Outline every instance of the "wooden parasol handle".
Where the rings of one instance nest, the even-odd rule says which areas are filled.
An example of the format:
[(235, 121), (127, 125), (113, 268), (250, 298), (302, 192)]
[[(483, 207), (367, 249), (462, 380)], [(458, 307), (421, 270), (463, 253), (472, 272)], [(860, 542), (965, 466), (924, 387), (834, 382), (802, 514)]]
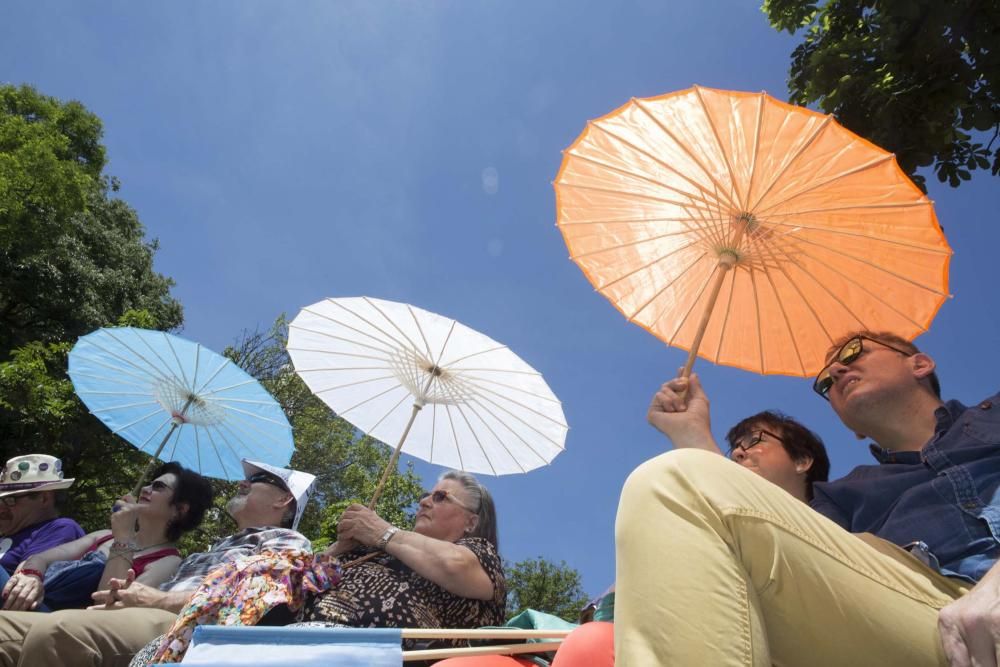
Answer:
[[(737, 219), (737, 226), (728, 249), (724, 249), (720, 253), (714, 282), (700, 320), (685, 364), (679, 377), (685, 378), (689, 377), (702, 341), (705, 334), (726, 275), (739, 261), (738, 251), (739, 245), (746, 230), (754, 219), (751, 213), (741, 213)], [(686, 390), (681, 398), (686, 398)]]

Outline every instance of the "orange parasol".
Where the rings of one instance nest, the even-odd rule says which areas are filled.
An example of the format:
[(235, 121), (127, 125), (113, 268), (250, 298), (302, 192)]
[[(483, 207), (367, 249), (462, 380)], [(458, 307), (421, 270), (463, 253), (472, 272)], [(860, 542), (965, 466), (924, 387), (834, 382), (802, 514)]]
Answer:
[(818, 371), (830, 342), (851, 329), (890, 330), (911, 339), (926, 329), (946, 297), (950, 250), (928, 198), (906, 177), (890, 154), (838, 125), (831, 117), (783, 103), (767, 95), (696, 87), (654, 98), (636, 99), (590, 124), (566, 152), (556, 180), (557, 222), (573, 259), (602, 294), (629, 319), (671, 345), (690, 351), (685, 376), (697, 355), (716, 363), (764, 373), (809, 376)]

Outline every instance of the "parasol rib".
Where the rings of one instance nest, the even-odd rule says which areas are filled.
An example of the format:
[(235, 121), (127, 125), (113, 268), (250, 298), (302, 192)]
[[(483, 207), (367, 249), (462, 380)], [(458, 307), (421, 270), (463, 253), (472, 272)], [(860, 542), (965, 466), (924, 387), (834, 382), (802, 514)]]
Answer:
[[(920, 284), (912, 279), (878, 265), (866, 259), (858, 257), (849, 253), (837, 251), (833, 251), (836, 255), (868, 266), (880, 272), (939, 296), (947, 296), (947, 294), (935, 288)], [(813, 241), (805, 237), (798, 237), (798, 242), (822, 248), (829, 250), (826, 246)], [(805, 253), (809, 256), (815, 258), (815, 255)]]
[(478, 435), (465, 414), (461, 404), (455, 404), (455, 408), (459, 415), (465, 423), (483, 457), (490, 469), (492, 475), (496, 476), (497, 472)]
[(754, 179), (756, 175), (758, 154), (761, 134), (763, 127), (763, 112), (765, 100), (765, 95), (763, 92), (758, 95), (758, 105), (755, 120), (754, 142), (750, 157), (751, 157), (750, 171), (748, 181), (746, 198), (744, 210), (751, 210), (749, 206), (750, 195), (753, 191)]
[[(683, 232), (669, 232), (656, 236), (639, 239), (626, 243), (610, 246), (605, 246), (598, 249), (582, 253), (570, 255), (570, 259), (576, 261), (581, 259), (598, 255), (615, 250), (642, 245), (648, 243), (657, 242), (667, 238), (678, 236), (688, 236), (693, 234), (697, 231), (708, 231), (701, 228), (696, 230), (690, 229)], [(700, 236), (697, 240), (703, 242), (712, 240)], [(694, 242), (686, 246), (682, 248), (690, 247)]]
[[(488, 415), (498, 424), (502, 426), (512, 435), (520, 441), (533, 454), (541, 461), (543, 465), (547, 463), (546, 459), (539, 454), (531, 445), (531, 444), (512, 428), (502, 419), (491, 411), (489, 407), (478, 401), (474, 400), (467, 404), (486, 429), (487, 428), (511, 459), (523, 472), (528, 471), (520, 463), (507, 446), (504, 441), (489, 425), (487, 421), (474, 409), (477, 407), (481, 409)], [(493, 469), (495, 475), (495, 469), (490, 461), (491, 470)]]
[[(708, 251), (704, 251), (682, 270), (678, 272), (676, 276), (665, 285), (631, 314), (625, 313), (628, 321), (634, 321), (637, 315), (647, 308), (653, 302), (669, 289), (683, 276), (689, 271), (699, 264), (702, 258), (708, 255)], [(651, 321), (655, 324), (663, 314), (660, 313)]]
[[(326, 337), (345, 341), (363, 347), (373, 348), (390, 354), (400, 346), (398, 341), (386, 340), (367, 331), (353, 326), (330, 315), (307, 308), (302, 308), (302, 312), (307, 312), (312, 315), (347, 330), (355, 333), (382, 346), (381, 348), (356, 341), (329, 334), (305, 327), (291, 324), (289, 329), (293, 328), (318, 334)], [(345, 312), (353, 314), (350, 310)]]
[(794, 162), (809, 148), (832, 121), (832, 116), (825, 116), (821, 122), (817, 125), (815, 130), (798, 148), (795, 152), (781, 167), (771, 178), (769, 183), (765, 189), (760, 195), (749, 210), (755, 210), (784, 175)]
[[(476, 417), (482, 425), (494, 438), (499, 445), (508, 456), (515, 466), (519, 468), (521, 473), (529, 471), (517, 459), (503, 440), (476, 409), (477, 405), (475, 401), (465, 404)], [(486, 453), (484, 448), (480, 446), (493, 474), (497, 475), (496, 469), (490, 458)], [(538, 454), (515, 432), (508, 428), (508, 430), (524, 444), (528, 450), (538, 456)], [(504, 422), (491, 413), (485, 406), (477, 406), (482, 408), (488, 414), (498, 423), (505, 426)], [(540, 455), (539, 458), (544, 466), (546, 462)], [(471, 431), (475, 432), (466, 418)]]
[(757, 218), (760, 224), (775, 227), (788, 227), (792, 229), (786, 235), (800, 229), (826, 234), (845, 236), (894, 245), (944, 255), (951, 255), (950, 249), (935, 245), (924, 244), (904, 239), (896, 239), (858, 232), (836, 227), (816, 226), (794, 222), (783, 222), (774, 220), (770, 217), (766, 219)]
[(799, 191), (789, 194), (783, 199), (774, 202), (755, 211), (758, 216), (763, 216), (769, 211), (788, 202), (792, 201), (796, 198), (841, 179), (845, 178), (881, 165), (892, 159), (892, 155), (884, 155), (876, 158), (867, 163), (854, 168), (841, 172), (826, 179), (810, 184), (810, 187), (804, 188)]
[(626, 176), (633, 177), (672, 191), (680, 195), (696, 200), (701, 201), (707, 205), (717, 204), (716, 197), (717, 193), (706, 188), (663, 161), (651, 153), (629, 142), (603, 126), (597, 125), (592, 125), (614, 139), (628, 146), (637, 152), (647, 157), (671, 172), (678, 175), (685, 181), (693, 186), (702, 196), (697, 193), (690, 192), (681, 188), (642, 174), (614, 166), (606, 162), (575, 152), (569, 152), (573, 159), (583, 161)]
[(370, 299), (367, 297), (361, 297), (367, 303), (387, 321), (405, 340), (409, 345), (409, 349), (415, 352), (419, 348), (410, 337), (393, 319), (388, 317), (382, 309)]
[(779, 246), (775, 247), (767, 244), (760, 244), (760, 247), (770, 255), (778, 268), (795, 291), (801, 301), (809, 311), (816, 323), (826, 336), (828, 340), (832, 341), (832, 335), (825, 325), (809, 299), (803, 293), (797, 281), (793, 280), (791, 276), (785, 268), (783, 263), (778, 261), (775, 253), (781, 253), (785, 261), (789, 262), (800, 268), (799, 264), (795, 262), (790, 253), (787, 252), (784, 247)]
[[(497, 346), (470, 353), (464, 356), (453, 359), (445, 363), (439, 361), (438, 365), (443, 369), (451, 371), (456, 364), (478, 356), (508, 349), (506, 345), (499, 345)], [(442, 358), (444, 352), (442, 349)]]
[(172, 379), (170, 376), (144, 358), (140, 358), (148, 367), (144, 367), (123, 356), (112, 350), (90, 340), (84, 339), (88, 343), (102, 352), (106, 355), (118, 361), (135, 370), (137, 374), (130, 373), (123, 369), (111, 365), (97, 358), (92, 358), (88, 359), (89, 362), (139, 379), (143, 379), (147, 378), (146, 372), (150, 372), (161, 379), (166, 380)]
[[(706, 120), (711, 130), (717, 146), (725, 164), (729, 175), (729, 183), (732, 189), (732, 193), (737, 201), (739, 202), (738, 207), (741, 211), (747, 210), (746, 205), (746, 198), (741, 195), (737, 186), (737, 178), (734, 170), (730, 162), (728, 152), (724, 146), (713, 118), (703, 97), (702, 90), (699, 86), (694, 86), (695, 95), (701, 106)], [(730, 197), (730, 202), (734, 198)]]
[(729, 294), (724, 311), (723, 321), (721, 327), (719, 340), (717, 345), (715, 357), (712, 363), (718, 363), (723, 345), (732, 308), (737, 274), (736, 269), (729, 272), (731, 277)]
[[(656, 126), (680, 148), (702, 171), (709, 180), (713, 183), (717, 193), (720, 192), (726, 193), (726, 189), (718, 182), (713, 174), (699, 158), (699, 157), (694, 151), (690, 150), (685, 142), (681, 142), (672, 131), (663, 124), (659, 118), (646, 108), (644, 101), (639, 99), (633, 98), (632, 103), (641, 111), (653, 121)], [(738, 203), (729, 198), (728, 205), (733, 208), (738, 208)]]
[[(363, 348), (390, 355), (394, 350), (394, 348), (375, 346), (325, 332), (298, 325), (290, 325), (289, 328), (317, 335), (327, 339), (339, 341), (347, 343)], [(301, 348), (289, 345), (286, 349), (290, 351), (294, 351), (321, 352), (329, 354), (349, 354), (351, 353), (322, 350), (315, 350), (311, 348)], [(374, 338), (381, 345), (386, 345), (386, 343), (380, 339)]]
[(407, 310), (410, 314), (413, 321), (424, 344), (424, 349), (426, 353), (427, 359), (433, 359), (433, 354), (423, 328), (418, 319), (415, 312), (411, 306), (407, 304)]
[[(852, 278), (846, 273), (828, 265), (826, 268), (848, 282), (857, 287), (873, 299), (904, 319), (910, 322), (922, 330), (926, 330), (924, 326), (912, 319), (912, 317), (901, 311), (891, 304)], [(867, 329), (870, 328), (863, 323), (859, 317), (833, 292), (820, 283), (819, 283), (829, 295), (842, 305), (853, 318), (857, 321), (860, 328)], [(796, 260), (789, 255), (789, 261), (791, 261), (801, 268), (808, 276), (812, 274)], [(801, 253), (813, 259), (820, 259), (804, 251)]]
[(774, 295), (783, 321), (789, 337), (799, 365), (799, 371), (801, 375), (806, 375), (805, 366), (791, 322), (787, 314), (783, 300), (780, 297), (780, 293), (772, 277), (769, 269), (766, 264), (762, 264), (761, 271), (770, 286), (771, 290)]
[(671, 257), (675, 254), (681, 251), (686, 250), (698, 244), (700, 241), (692, 241), (686, 245), (677, 248), (664, 255), (659, 256), (653, 260), (642, 265), (633, 270), (619, 276), (608, 282), (594, 286), (599, 291), (604, 290), (645, 270)]
[(539, 394), (525, 388), (507, 384), (493, 380), (473, 376), (463, 377), (464, 381), (476, 387), (482, 387), (482, 384), (486, 384), (498, 386), (512, 391), (524, 393), (533, 398), (540, 400), (550, 402), (561, 406), (561, 402), (556, 397)]
[(629, 201), (637, 199), (675, 206), (685, 209), (692, 208), (712, 213), (721, 211), (722, 209), (718, 207), (698, 206), (691, 202), (679, 201), (653, 195), (631, 191), (618, 190), (588, 185), (569, 183), (560, 183), (561, 187), (593, 192), (598, 192), (606, 194), (613, 195), (617, 198)]

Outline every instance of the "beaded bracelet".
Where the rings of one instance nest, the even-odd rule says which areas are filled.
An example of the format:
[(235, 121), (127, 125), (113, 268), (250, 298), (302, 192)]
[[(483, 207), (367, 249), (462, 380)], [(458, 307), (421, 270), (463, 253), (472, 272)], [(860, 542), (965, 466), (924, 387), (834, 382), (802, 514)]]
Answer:
[(19, 570), (18, 569), (17, 574), (22, 574), (36, 577), (40, 580), (44, 580), (44, 573), (38, 570), (30, 568), (23, 568)]

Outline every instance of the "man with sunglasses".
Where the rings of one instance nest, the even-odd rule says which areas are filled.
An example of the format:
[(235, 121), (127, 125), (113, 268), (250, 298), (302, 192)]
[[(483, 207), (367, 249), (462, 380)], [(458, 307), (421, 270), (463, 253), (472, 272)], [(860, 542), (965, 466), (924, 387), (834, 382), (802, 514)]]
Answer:
[[(616, 602), (618, 662), (623, 665), (688, 664), (737, 665), (996, 665), (1000, 636), (1000, 542), (1000, 395), (971, 407), (941, 399), (934, 360), (897, 335), (861, 331), (835, 342), (814, 385), (848, 429), (871, 440), (875, 465), (860, 466), (840, 481), (815, 484), (811, 510), (701, 449), (713, 449), (707, 400), (696, 378), (668, 384), (661, 417), (681, 451), (667, 453), (638, 467), (624, 487), (616, 527), (619, 585)], [(666, 537), (649, 540), (651, 525)]]
[(93, 597), (99, 609), (58, 611), (50, 614), (26, 612), (5, 612), (0, 615), (0, 665), (64, 665), (127, 664), (132, 655), (171, 627), (178, 613), (190, 599), (207, 574), (223, 563), (267, 550), (275, 551), (292, 550), (311, 552), (310, 541), (295, 530), (312, 490), (315, 477), (311, 474), (243, 460), (245, 479), (240, 482), (236, 495), (227, 502), (226, 510), (236, 523), (237, 532), (216, 543), (207, 552), (191, 554), (183, 560), (172, 578), (156, 589), (136, 582), (132, 576), (124, 580), (112, 580), (109, 590), (96, 592)]
[(0, 472), (0, 573), (0, 583), (5, 583), (8, 575), (12, 574), (20, 563), (29, 557), (83, 536), (84, 531), (74, 520), (60, 516), (56, 494), (72, 486), (75, 480), (64, 478), (61, 461), (55, 457), (39, 454), (29, 454), (9, 459)]

